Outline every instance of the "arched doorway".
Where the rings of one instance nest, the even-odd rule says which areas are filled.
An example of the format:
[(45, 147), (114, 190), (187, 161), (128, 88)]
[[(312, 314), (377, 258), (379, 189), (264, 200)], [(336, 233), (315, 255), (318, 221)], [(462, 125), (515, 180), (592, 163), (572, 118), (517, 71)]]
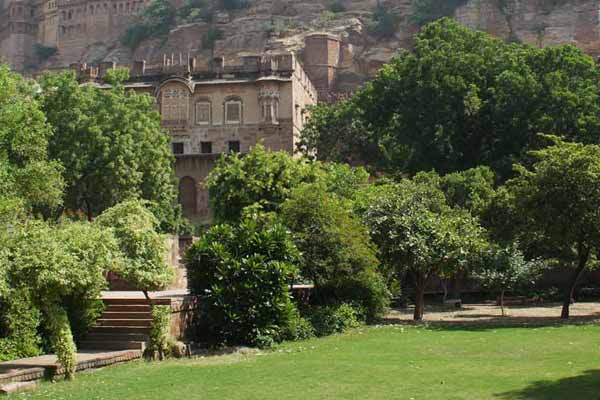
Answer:
[(188, 176), (186, 176), (180, 179), (179, 186), (179, 192), (178, 201), (182, 208), (182, 212), (184, 217), (192, 219), (196, 214), (197, 202), (197, 198), (196, 183), (194, 179)]

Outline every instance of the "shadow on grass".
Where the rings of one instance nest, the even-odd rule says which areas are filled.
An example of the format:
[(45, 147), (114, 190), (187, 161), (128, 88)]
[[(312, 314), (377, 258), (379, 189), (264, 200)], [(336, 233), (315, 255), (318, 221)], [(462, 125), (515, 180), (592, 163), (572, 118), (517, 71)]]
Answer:
[(522, 389), (513, 391), (495, 394), (496, 398), (510, 400), (561, 400), (565, 399), (582, 400), (600, 400), (600, 370), (587, 370), (583, 374), (573, 377), (569, 377), (554, 381), (537, 381)]
[[(382, 319), (380, 323), (386, 325), (405, 325), (422, 326), (429, 329), (442, 330), (456, 330), (479, 331), (493, 330), (505, 328), (534, 328), (569, 325), (597, 324), (600, 320), (600, 312), (596, 312), (592, 314), (584, 316), (573, 316), (567, 320), (563, 320), (558, 317), (509, 316), (503, 317), (498, 316), (492, 317), (488, 317), (484, 315), (478, 315), (474, 316), (481, 319), (473, 320), (458, 320), (427, 321), (427, 314), (424, 321), (417, 321), (407, 320), (390, 317)], [(466, 316), (463, 318), (469, 318), (473, 316)], [(600, 395), (597, 399), (600, 400)]]

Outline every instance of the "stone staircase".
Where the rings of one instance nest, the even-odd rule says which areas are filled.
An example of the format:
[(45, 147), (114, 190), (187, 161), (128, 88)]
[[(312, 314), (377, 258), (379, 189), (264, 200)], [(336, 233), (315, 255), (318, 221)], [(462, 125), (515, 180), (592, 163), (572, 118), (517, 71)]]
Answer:
[[(145, 350), (149, 337), (152, 320), (151, 308), (146, 299), (142, 298), (108, 298), (103, 300), (106, 307), (101, 317), (79, 345), (80, 350)], [(153, 304), (158, 305), (171, 305), (171, 299), (154, 299)]]

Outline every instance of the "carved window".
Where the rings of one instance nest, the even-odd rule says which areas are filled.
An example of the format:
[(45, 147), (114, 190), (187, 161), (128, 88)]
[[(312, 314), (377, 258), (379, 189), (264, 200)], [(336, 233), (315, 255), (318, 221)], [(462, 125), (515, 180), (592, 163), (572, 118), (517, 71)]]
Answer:
[(184, 154), (184, 143), (178, 142), (173, 142), (172, 145), (173, 153), (176, 154)]
[(195, 104), (195, 108), (196, 122), (197, 125), (209, 125), (211, 122), (211, 103), (207, 101), (200, 101)]
[(238, 141), (229, 141), (228, 144), (228, 149), (230, 153), (239, 153), (240, 151), (240, 142)]
[(189, 93), (185, 88), (181, 87), (182, 88), (167, 88), (162, 91), (161, 108), (161, 119), (164, 125), (171, 126), (184, 125), (188, 122), (189, 108)]
[(242, 104), (241, 100), (227, 100), (225, 103), (225, 124), (238, 124), (242, 122)]
[(201, 142), (201, 153), (204, 154), (212, 154), (212, 142)]

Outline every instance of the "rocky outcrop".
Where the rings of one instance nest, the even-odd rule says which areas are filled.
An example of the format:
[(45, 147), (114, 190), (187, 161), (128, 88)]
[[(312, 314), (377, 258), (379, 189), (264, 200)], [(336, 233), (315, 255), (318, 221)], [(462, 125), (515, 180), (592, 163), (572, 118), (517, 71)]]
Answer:
[[(317, 32), (332, 34), (339, 39), (339, 53), (336, 57), (334, 90), (342, 92), (350, 91), (375, 74), (382, 64), (390, 60), (398, 48), (410, 47), (412, 38), (418, 28), (415, 24), (413, 0), (389, 0), (383, 4), (398, 17), (395, 34), (386, 39), (377, 38), (369, 33), (376, 0), (337, 0), (338, 12), (330, 12), (332, 2), (328, 0), (254, 0), (247, 9), (215, 15), (211, 25), (202, 22), (179, 26), (171, 32), (166, 40), (145, 42), (133, 53), (115, 41), (104, 43), (101, 39), (85, 48), (78, 61), (83, 62), (112, 61), (122, 64), (144, 59), (150, 64), (159, 62), (163, 57), (182, 54), (195, 56), (201, 62), (208, 62), (215, 57), (230, 59), (253, 53), (292, 51), (301, 56), (305, 50), (306, 37)], [(520, 41), (537, 46), (546, 46), (567, 43), (576, 45), (593, 56), (600, 56), (600, 3), (596, 0), (467, 0), (454, 11), (454, 17), (466, 26), (486, 31), (507, 40)], [(65, 65), (73, 61), (72, 51), (59, 49), (59, 55), (50, 60), (51, 66)], [(203, 40), (210, 28), (222, 31), (222, 38), (208, 48)], [(60, 54), (69, 54), (68, 61)]]

